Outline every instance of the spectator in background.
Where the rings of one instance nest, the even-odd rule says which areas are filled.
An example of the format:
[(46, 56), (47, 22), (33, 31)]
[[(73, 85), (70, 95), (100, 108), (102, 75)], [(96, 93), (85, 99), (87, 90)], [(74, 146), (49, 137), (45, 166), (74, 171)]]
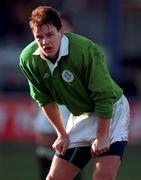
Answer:
[[(88, 39), (74, 33), (64, 33), (60, 17), (55, 9), (46, 6), (42, 6), (33, 10), (30, 21), (30, 26), (36, 41), (29, 44), (22, 52), (20, 58), (20, 66), (28, 79), (30, 88), (31, 95), (42, 108), (47, 117), (54, 127), (58, 136), (53, 145), (56, 152), (47, 179), (52, 179), (56, 180), (65, 179), (73, 179), (76, 175), (87, 163), (93, 156), (95, 159), (96, 166), (93, 175), (93, 179), (98, 180), (110, 180), (115, 179), (122, 157), (125, 145), (127, 144), (128, 138), (129, 110), (128, 102), (121, 89), (112, 79), (107, 69), (104, 56), (99, 46)], [(56, 103), (63, 104), (70, 110), (71, 114), (67, 124), (67, 130), (65, 128), (58, 110), (58, 107)], [(110, 167), (106, 165), (110, 163)]]
[(10, 21), (9, 20), (9, 12), (7, 7), (7, 3), (6, 0), (4, 1), (0, 1), (0, 20), (1, 24), (0, 29), (0, 38), (3, 38), (7, 35)]
[(136, 81), (137, 75), (139, 71), (139, 67), (140, 67), (139, 63), (138, 63), (136, 58), (132, 59), (127, 57), (122, 60), (122, 65), (123, 69), (122, 73), (122, 77), (119, 81), (118, 83), (122, 88), (124, 90), (124, 94), (128, 97), (133, 98), (135, 98), (139, 96), (139, 91), (138, 91), (139, 89), (137, 85), (138, 84), (136, 83), (141, 81)]

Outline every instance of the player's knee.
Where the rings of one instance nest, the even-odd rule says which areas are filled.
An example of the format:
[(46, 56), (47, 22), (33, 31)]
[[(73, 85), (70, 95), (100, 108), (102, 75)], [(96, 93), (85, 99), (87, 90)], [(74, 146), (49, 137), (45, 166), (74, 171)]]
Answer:
[(55, 172), (57, 173), (52, 172), (54, 173), (50, 172), (49, 172), (46, 178), (46, 180), (66, 180), (67, 179), (66, 176), (65, 176), (62, 174)]
[(95, 180), (113, 180), (114, 176), (112, 172), (110, 171), (102, 171), (104, 172), (100, 171), (95, 171), (93, 174), (93, 175), (92, 179)]
[[(70, 180), (70, 178), (65, 177), (62, 175), (58, 176), (60, 175), (54, 175), (48, 174), (46, 178), (46, 180), (66, 180), (66, 179)], [(72, 179), (71, 178), (71, 180), (72, 180)]]
[(46, 180), (55, 180), (55, 177), (53, 175), (49, 174), (48, 174), (46, 178)]

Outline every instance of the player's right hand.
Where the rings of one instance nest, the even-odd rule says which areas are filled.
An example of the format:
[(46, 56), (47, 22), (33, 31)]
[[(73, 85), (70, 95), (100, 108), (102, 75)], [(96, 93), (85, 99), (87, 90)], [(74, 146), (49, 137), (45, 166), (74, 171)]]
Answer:
[(62, 156), (64, 155), (67, 149), (69, 143), (69, 139), (67, 134), (66, 136), (58, 136), (58, 137), (55, 141), (52, 146), (53, 148), (56, 152), (58, 154)]

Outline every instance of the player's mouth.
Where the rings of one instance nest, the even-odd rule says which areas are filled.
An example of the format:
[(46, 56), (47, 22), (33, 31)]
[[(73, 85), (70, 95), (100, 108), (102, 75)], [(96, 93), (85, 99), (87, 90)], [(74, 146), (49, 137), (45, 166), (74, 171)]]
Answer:
[(52, 47), (44, 47), (43, 49), (46, 53), (50, 53), (53, 49)]

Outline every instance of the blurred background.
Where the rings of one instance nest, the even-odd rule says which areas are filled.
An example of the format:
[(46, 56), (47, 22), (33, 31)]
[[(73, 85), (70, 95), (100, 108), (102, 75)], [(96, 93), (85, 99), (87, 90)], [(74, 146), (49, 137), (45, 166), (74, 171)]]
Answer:
[[(30, 97), (27, 82), (19, 68), (19, 56), (22, 50), (33, 38), (28, 25), (29, 16), (33, 8), (37, 7), (39, 5), (50, 5), (56, 8), (60, 11), (67, 14), (71, 17), (75, 32), (85, 36), (91, 39), (101, 45), (107, 57), (107, 63), (111, 73), (114, 78), (123, 89), (125, 94), (129, 100), (131, 108), (131, 119), (129, 139), (129, 144), (125, 153), (124, 160), (118, 175), (118, 180), (140, 180), (141, 176), (139, 167), (141, 162), (141, 89), (141, 0), (76, 0), (29, 0), (11, 0), (1, 0), (0, 3), (0, 180), (7, 180), (11, 179), (20, 180), (39, 180), (38, 166), (35, 155), (34, 130), (33, 126), (37, 111), (37, 106)], [(91, 164), (84, 173), (83, 179), (90, 180)]]

